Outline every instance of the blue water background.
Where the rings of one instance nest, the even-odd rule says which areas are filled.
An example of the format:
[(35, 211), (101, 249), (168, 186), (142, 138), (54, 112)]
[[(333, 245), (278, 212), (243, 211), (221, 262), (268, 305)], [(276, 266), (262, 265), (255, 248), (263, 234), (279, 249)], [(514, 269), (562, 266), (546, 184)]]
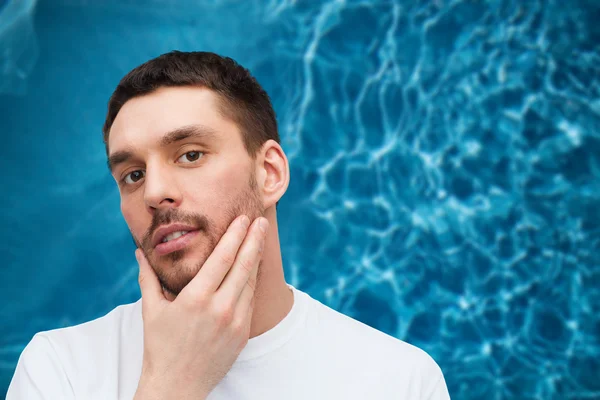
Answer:
[(250, 69), (272, 97), (285, 150), (291, 164), (291, 183), (278, 211), (285, 275), (290, 283), (336, 309), (428, 351), (443, 368), (452, 399), (600, 399), (600, 1), (325, 1), (168, 1), (164, 0), (48, 1), (0, 0), (0, 164), (2, 192), (1, 223), (0, 396), (5, 392), (20, 353), (35, 332), (85, 322), (139, 297), (131, 237), (119, 209), (119, 193), (107, 169), (101, 134), (107, 100), (121, 77), (138, 64), (169, 50), (208, 50), (231, 56)]

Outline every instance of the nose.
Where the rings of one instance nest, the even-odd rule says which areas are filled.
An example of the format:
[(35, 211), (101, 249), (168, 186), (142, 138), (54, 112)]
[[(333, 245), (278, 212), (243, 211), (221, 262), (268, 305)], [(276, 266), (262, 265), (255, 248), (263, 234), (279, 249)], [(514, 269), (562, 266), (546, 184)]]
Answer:
[(150, 214), (154, 214), (157, 209), (174, 207), (178, 207), (181, 202), (181, 193), (178, 189), (177, 183), (173, 176), (170, 174), (167, 166), (163, 166), (155, 165), (151, 167), (147, 164), (146, 169), (144, 192), (144, 199), (147, 210)]

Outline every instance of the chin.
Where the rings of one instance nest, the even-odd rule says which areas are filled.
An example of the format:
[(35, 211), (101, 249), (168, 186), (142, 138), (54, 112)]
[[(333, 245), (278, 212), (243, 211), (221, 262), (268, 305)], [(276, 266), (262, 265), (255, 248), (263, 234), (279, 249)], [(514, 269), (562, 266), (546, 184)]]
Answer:
[(157, 274), (162, 285), (168, 292), (174, 295), (178, 295), (181, 290), (191, 282), (198, 272), (198, 268), (190, 263), (170, 265), (161, 269), (160, 273)]
[(203, 257), (201, 252), (193, 251), (180, 250), (162, 256), (155, 260), (157, 274), (163, 283), (168, 283), (168, 285), (162, 285), (168, 288), (182, 288), (195, 277), (208, 257)]

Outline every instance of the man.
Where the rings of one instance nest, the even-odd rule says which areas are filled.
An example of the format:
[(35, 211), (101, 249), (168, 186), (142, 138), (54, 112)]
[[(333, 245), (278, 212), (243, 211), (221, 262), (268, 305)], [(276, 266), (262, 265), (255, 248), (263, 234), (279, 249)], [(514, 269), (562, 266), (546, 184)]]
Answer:
[(8, 399), (278, 399), (449, 399), (441, 369), (425, 352), (328, 308), (285, 282), (279, 243), (276, 206), (289, 185), (289, 164), (279, 142), (276, 119), (268, 96), (249, 72), (231, 59), (204, 52), (170, 52), (135, 68), (121, 80), (110, 100), (103, 132), (110, 170), (119, 187), (122, 212), (136, 244), (141, 298), (137, 303), (120, 306), (102, 318), (73, 327), (38, 333), (23, 351), (8, 393)]

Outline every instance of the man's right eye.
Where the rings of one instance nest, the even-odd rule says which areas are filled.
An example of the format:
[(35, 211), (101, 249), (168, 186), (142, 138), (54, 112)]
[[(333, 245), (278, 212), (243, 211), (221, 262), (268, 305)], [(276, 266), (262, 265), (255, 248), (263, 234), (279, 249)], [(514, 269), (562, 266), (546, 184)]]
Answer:
[(135, 183), (140, 180), (144, 176), (144, 172), (141, 170), (137, 170), (127, 174), (123, 179), (122, 182), (129, 185)]

